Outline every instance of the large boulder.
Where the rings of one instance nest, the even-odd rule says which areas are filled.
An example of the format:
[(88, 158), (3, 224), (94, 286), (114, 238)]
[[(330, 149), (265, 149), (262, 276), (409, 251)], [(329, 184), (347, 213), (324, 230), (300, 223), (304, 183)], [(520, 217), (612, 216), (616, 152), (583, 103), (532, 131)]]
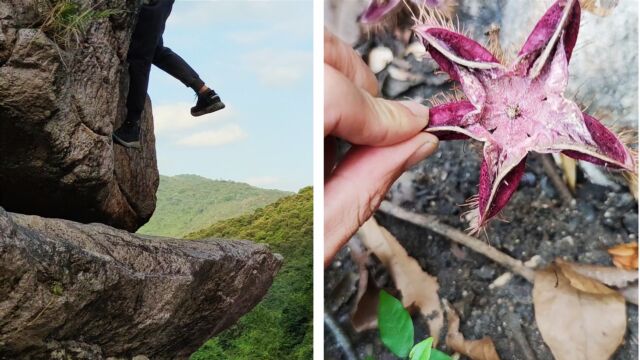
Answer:
[(140, 355), (153, 359), (186, 358), (208, 339), (231, 325), (258, 303), (267, 292), (283, 259), (270, 252), (267, 247), (246, 241), (212, 240), (190, 241), (138, 236), (100, 224), (83, 225), (75, 222), (7, 213), (0, 207), (0, 359), (18, 359), (41, 358), (76, 359), (130, 358)]
[(116, 9), (122, 11), (106, 19), (97, 19), (79, 36), (60, 37), (49, 31), (40, 31), (43, 21), (48, 17), (46, 2), (35, 0), (1, 0), (0, 5), (0, 205), (9, 211), (70, 219), (82, 222), (99, 222), (134, 232), (150, 218), (154, 211), (159, 177), (157, 167), (151, 107), (148, 101), (143, 118), (143, 150), (128, 150), (113, 144), (111, 134), (124, 118), (128, 78), (126, 55), (140, 0), (80, 0), (95, 10)]

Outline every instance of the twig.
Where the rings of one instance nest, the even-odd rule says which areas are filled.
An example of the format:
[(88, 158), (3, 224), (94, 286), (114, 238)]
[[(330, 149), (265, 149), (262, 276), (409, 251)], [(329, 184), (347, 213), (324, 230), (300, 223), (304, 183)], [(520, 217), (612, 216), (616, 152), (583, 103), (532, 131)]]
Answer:
[(567, 205), (572, 205), (574, 199), (571, 193), (564, 180), (560, 177), (556, 171), (556, 167), (551, 159), (551, 155), (541, 154), (539, 157), (542, 163), (544, 171), (551, 181), (559, 193), (563, 201)]
[(534, 271), (524, 266), (522, 262), (498, 250), (486, 243), (480, 240), (441, 222), (434, 215), (426, 215), (416, 214), (394, 205), (387, 201), (383, 201), (379, 209), (381, 212), (424, 228), (428, 229), (453, 241), (463, 245), (487, 257), (533, 283)]
[(511, 311), (506, 314), (506, 323), (507, 327), (511, 332), (515, 341), (520, 348), (521, 352), (520, 352), (524, 359), (525, 360), (537, 360), (535, 354), (531, 348), (522, 329), (521, 324), (521, 318)]
[(341, 348), (342, 352), (347, 360), (358, 360), (355, 354), (352, 346), (350, 342), (345, 334), (332, 315), (325, 311), (324, 318), (324, 324), (330, 331), (336, 340), (336, 344)]

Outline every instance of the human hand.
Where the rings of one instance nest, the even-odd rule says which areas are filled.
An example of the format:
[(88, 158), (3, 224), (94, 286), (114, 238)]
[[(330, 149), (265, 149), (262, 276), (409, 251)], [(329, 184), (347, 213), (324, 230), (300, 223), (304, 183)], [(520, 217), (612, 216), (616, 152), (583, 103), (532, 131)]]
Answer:
[[(325, 145), (324, 226), (324, 260), (326, 266), (343, 245), (374, 212), (395, 180), (407, 169), (433, 153), (437, 149), (438, 140), (434, 135), (420, 131), (427, 126), (429, 109), (413, 101), (393, 101), (377, 98), (378, 84), (374, 75), (355, 51), (325, 29), (325, 85), (324, 126)], [(336, 163), (336, 138), (344, 139), (353, 145), (341, 161)]]

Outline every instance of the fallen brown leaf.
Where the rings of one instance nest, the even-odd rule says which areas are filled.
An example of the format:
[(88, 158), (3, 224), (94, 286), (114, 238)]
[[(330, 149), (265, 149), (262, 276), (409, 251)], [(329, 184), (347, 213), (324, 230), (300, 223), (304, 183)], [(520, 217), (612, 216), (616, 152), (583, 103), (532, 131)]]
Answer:
[(426, 319), (430, 333), (434, 338), (434, 344), (436, 344), (444, 322), (442, 310), (438, 293), (439, 286), (436, 278), (423, 271), (421, 267), (415, 259), (409, 256), (403, 246), (398, 242), (396, 238), (385, 229), (378, 225), (374, 218), (370, 218), (360, 229), (358, 233), (363, 243), (382, 263), (389, 272), (395, 284), (396, 288), (400, 291), (402, 303), (406, 309), (415, 306)]
[(358, 286), (354, 306), (351, 312), (351, 322), (354, 329), (358, 332), (377, 328), (377, 309), (380, 289), (371, 276), (368, 269), (370, 254), (359, 239), (354, 237), (347, 244), (350, 250), (350, 254), (352, 259), (358, 268)]
[(355, 305), (351, 315), (351, 320), (353, 328), (358, 332), (377, 328), (377, 311), (380, 289), (368, 273), (364, 279), (361, 277)]
[(612, 257), (612, 261), (616, 267), (628, 270), (638, 270), (638, 242), (631, 242), (633, 243), (621, 244), (613, 247), (607, 250)]
[(448, 328), (446, 340), (446, 344), (455, 351), (468, 357), (473, 360), (500, 360), (493, 342), (491, 338), (487, 337), (477, 340), (465, 340), (463, 335), (459, 330), (460, 321), (459, 317), (453, 309), (448, 304), (445, 299), (444, 306), (447, 316)]
[(607, 295), (615, 293), (616, 291), (606, 286), (599, 281), (587, 276), (581, 274), (575, 270), (578, 267), (573, 264), (557, 258), (556, 263), (557, 267), (568, 280), (571, 286), (580, 291), (592, 294), (600, 294)]
[[(626, 328), (625, 302), (622, 296), (614, 291), (603, 291), (600, 287), (584, 281), (585, 276), (579, 274), (569, 266), (562, 267), (555, 264), (546, 269), (536, 272), (534, 283), (533, 296), (536, 322), (544, 340), (557, 360), (592, 360), (608, 359), (616, 350), (622, 341)], [(566, 275), (567, 273), (579, 280), (572, 282)]]
[(555, 263), (562, 267), (564, 269), (568, 268), (579, 274), (596, 280), (608, 286), (620, 288), (626, 287), (630, 283), (638, 280), (639, 275), (637, 271), (626, 270), (615, 267), (607, 266), (594, 265), (571, 263), (560, 259), (556, 259)]
[(630, 286), (619, 289), (618, 292), (624, 297), (626, 301), (636, 305), (638, 305), (638, 283), (635, 283), (631, 285)]

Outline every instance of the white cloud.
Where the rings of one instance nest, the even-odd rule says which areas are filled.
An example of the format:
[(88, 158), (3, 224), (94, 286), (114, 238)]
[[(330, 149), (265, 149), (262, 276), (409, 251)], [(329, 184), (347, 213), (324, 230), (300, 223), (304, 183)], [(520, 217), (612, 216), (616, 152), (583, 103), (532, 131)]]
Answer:
[(177, 103), (157, 105), (153, 107), (154, 122), (154, 126), (156, 134), (160, 134), (169, 133), (174, 131), (190, 129), (203, 124), (230, 120), (236, 117), (236, 113), (232, 109), (226, 108), (220, 111), (198, 117), (194, 117), (190, 115), (190, 109), (194, 104), (184, 103)]
[(293, 86), (305, 76), (311, 76), (312, 72), (312, 53), (309, 51), (280, 51), (273, 49), (250, 52), (245, 57), (246, 66), (256, 74), (259, 80), (268, 86), (281, 87), (286, 87)]
[(235, 124), (231, 124), (214, 130), (198, 132), (178, 140), (177, 144), (188, 146), (196, 147), (219, 146), (242, 141), (248, 137), (247, 133), (239, 126)]
[(312, 0), (280, 0), (276, 1), (226, 0), (211, 0), (207, 1), (197, 0), (178, 0), (173, 12), (168, 21), (168, 28), (177, 25), (184, 25), (194, 27), (200, 27), (212, 24), (240, 24), (244, 22), (274, 24), (282, 23), (289, 24), (299, 32), (303, 31), (310, 36), (312, 29), (312, 25), (309, 21), (312, 17)]
[(255, 177), (249, 178), (243, 181), (253, 186), (260, 187), (268, 186), (276, 184), (280, 182), (281, 178), (273, 176), (258, 176), (260, 177)]

